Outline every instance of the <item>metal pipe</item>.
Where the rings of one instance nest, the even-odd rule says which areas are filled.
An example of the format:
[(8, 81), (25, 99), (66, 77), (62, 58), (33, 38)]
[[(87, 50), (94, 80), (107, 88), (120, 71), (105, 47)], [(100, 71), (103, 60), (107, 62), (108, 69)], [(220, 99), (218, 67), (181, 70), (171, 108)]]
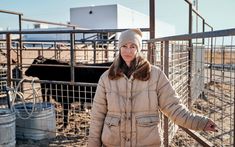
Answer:
[[(74, 58), (76, 61), (76, 34), (74, 34)], [(76, 27), (75, 26), (71, 27), (74, 29), (72, 30), (76, 30)]]
[(73, 27), (74, 30), (74, 27), (78, 27), (80, 26), (68, 24), (58, 23), (46, 21), (38, 20), (30, 19), (26, 18), (22, 18), (22, 21), (33, 22), (41, 23), (54, 25), (65, 26), (69, 27)]
[(164, 42), (162, 40), (160, 46), (161, 46), (160, 55), (161, 68), (163, 71), (163, 65), (164, 65), (163, 61), (164, 57), (163, 58), (164, 54), (163, 55), (164, 47)]
[[(192, 57), (193, 52), (192, 39), (189, 39), (188, 42), (189, 43), (188, 46), (189, 47), (188, 54), (188, 59), (189, 63), (188, 70), (189, 74), (188, 72), (188, 91), (189, 89), (188, 98), (188, 106), (190, 110), (191, 108), (192, 101), (191, 94), (191, 88), (192, 72), (192, 68), (191, 70), (192, 64), (192, 59), (193, 55)], [(189, 3), (189, 24), (188, 28), (189, 26), (188, 30), (189, 28), (188, 33), (191, 34), (192, 34), (192, 3)]]
[(207, 25), (210, 29), (211, 27), (211, 31), (213, 31), (213, 27), (207, 23), (205, 21), (205, 25)]
[(231, 29), (221, 30), (216, 31), (212, 31), (197, 33), (188, 34), (172, 36), (159, 38), (152, 39), (146, 42), (152, 42), (163, 41), (170, 40), (174, 41), (179, 40), (186, 40), (200, 38), (205, 38), (216, 37), (231, 36), (235, 35), (235, 28)]
[(11, 39), (10, 35), (12, 34), (8, 33), (6, 35), (6, 43), (7, 47), (6, 45), (7, 49), (7, 86), (10, 87), (11, 87)]
[[(202, 26), (202, 32), (205, 32), (205, 19), (202, 19), (202, 23), (203, 21)], [(204, 37), (202, 41), (204, 42), (202, 42), (204, 46), (205, 39)]]
[[(22, 63), (23, 63), (22, 59), (23, 61), (22, 56), (22, 35), (20, 32), (19, 37), (19, 44), (20, 58), (18, 56), (18, 52), (17, 54), (17, 58), (20, 60), (16, 61), (20, 63), (17, 63), (21, 65), (20, 66), (18, 64), (18, 68), (19, 67), (21, 72), (22, 72)], [(22, 15), (19, 15), (19, 30), (21, 33), (22, 29)], [(22, 74), (23, 73), (19, 74), (22, 75)], [(20, 78), (22, 78), (21, 76)]]
[(149, 7), (150, 9), (150, 13), (149, 11), (150, 15), (150, 39), (155, 38), (155, 0), (150, 0), (149, 4), (150, 3)]
[(185, 2), (186, 2), (190, 5), (192, 6), (192, 11), (201, 18), (203, 19), (203, 18), (199, 13), (197, 10), (197, 8), (193, 6), (193, 2), (192, 4), (191, 0), (185, 0)]
[(189, 22), (188, 27), (188, 33), (191, 34), (192, 34), (192, 4), (189, 4), (189, 17), (188, 15), (189, 19), (188, 22), (189, 20), (188, 24)]
[(12, 11), (4, 10), (0, 10), (0, 13), (4, 13), (16, 15), (23, 15), (23, 13), (16, 12)]
[[(235, 114), (233, 111), (233, 146), (235, 147), (235, 142), (234, 144), (235, 138), (234, 132), (235, 128), (235, 122), (234, 124), (235, 120)], [(235, 99), (234, 101), (235, 95), (235, 68), (234, 71), (234, 85), (233, 86), (234, 90), (233, 88), (234, 93), (233, 102), (233, 108), (235, 108)]]
[[(164, 55), (164, 64), (163, 69), (166, 76), (169, 77), (169, 41), (165, 41), (164, 44), (165, 44)], [(167, 147), (169, 146), (169, 142), (168, 127), (169, 127), (168, 124), (168, 119), (164, 114), (164, 146)]]
[(75, 82), (75, 78), (74, 73), (75, 72), (74, 67), (75, 62), (74, 61), (74, 49), (75, 39), (74, 41), (75, 37), (74, 39), (74, 33), (71, 33), (70, 36), (70, 41), (71, 39), (70, 46), (70, 53), (71, 61), (70, 59), (71, 65), (71, 82)]
[[(210, 68), (211, 66), (210, 71), (210, 79), (209, 83), (213, 82), (212, 81), (212, 61), (213, 47), (213, 38), (211, 38), (211, 42), (210, 53)], [(212, 30), (213, 32), (213, 27)]]
[[(150, 39), (156, 38), (155, 37), (155, 0), (150, 0), (149, 3), (149, 9), (150, 17), (149, 21), (150, 25), (149, 28), (150, 26)], [(148, 44), (148, 59), (150, 63), (155, 64), (156, 60), (155, 53), (155, 48), (153, 44)]]
[[(34, 31), (25, 30), (20, 32), (18, 31), (0, 31), (0, 34), (4, 34), (8, 33), (15, 34), (21, 34), (19, 33), (26, 34), (53, 34), (57, 33), (57, 34), (74, 33), (102, 33), (111, 32), (115, 33), (120, 32), (125, 30), (127, 29), (100, 29), (92, 30), (84, 29), (78, 28), (80, 29), (72, 30), (74, 29), (68, 30), (58, 30), (60, 29), (56, 30), (32, 30)], [(148, 31), (151, 29), (147, 28), (141, 28), (141, 31), (146, 32), (144, 31)]]
[(191, 130), (181, 127), (180, 128), (182, 129), (193, 138), (204, 147), (211, 147), (214, 145), (210, 142), (205, 138), (198, 133), (198, 132)]
[(92, 63), (96, 63), (96, 42), (95, 40), (93, 44), (94, 46), (94, 53), (93, 51), (94, 62)]

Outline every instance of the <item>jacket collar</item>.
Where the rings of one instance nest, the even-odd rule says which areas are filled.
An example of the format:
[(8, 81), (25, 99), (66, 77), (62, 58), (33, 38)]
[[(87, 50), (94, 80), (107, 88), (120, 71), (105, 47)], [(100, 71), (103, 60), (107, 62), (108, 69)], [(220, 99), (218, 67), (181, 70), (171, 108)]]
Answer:
[[(151, 65), (147, 60), (140, 56), (136, 57), (137, 59), (137, 65), (136, 70), (132, 73), (133, 79), (137, 79), (142, 81), (146, 81), (150, 78), (151, 66)], [(114, 60), (113, 64), (110, 66), (109, 71), (109, 76), (108, 74), (109, 79), (114, 80), (116, 80), (124, 76), (124, 74), (121, 68), (120, 67), (120, 57), (118, 57), (118, 58)]]

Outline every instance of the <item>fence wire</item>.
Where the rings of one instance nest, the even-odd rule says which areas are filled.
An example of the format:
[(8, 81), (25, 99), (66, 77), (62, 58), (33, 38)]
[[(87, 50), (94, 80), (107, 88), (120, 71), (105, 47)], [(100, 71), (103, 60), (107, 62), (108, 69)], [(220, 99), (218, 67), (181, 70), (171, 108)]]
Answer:
[[(235, 43), (234, 30), (221, 30), (223, 31), (208, 32), (189, 35), (175, 36), (157, 39), (153, 41), (156, 44), (166, 44), (163, 49), (168, 51), (168, 55), (164, 54), (163, 55), (162, 59), (166, 61), (161, 63), (168, 63), (168, 65), (162, 65), (165, 69), (172, 84), (180, 96), (183, 103), (184, 103), (190, 107), (188, 108), (195, 112), (206, 116), (214, 120), (218, 126), (219, 131), (215, 133), (205, 132), (200, 132), (200, 138), (204, 138), (206, 139), (215, 146), (234, 146), (234, 96), (235, 90), (234, 86), (235, 76)], [(169, 138), (169, 142), (171, 142), (171, 146), (183, 146), (189, 144), (200, 147), (201, 141), (195, 141), (180, 129), (175, 138), (171, 141), (172, 130), (177, 130), (170, 122), (168, 128)], [(178, 139), (188, 140), (188, 143), (187, 143)], [(159, 45), (156, 45), (157, 49), (155, 50), (159, 50)]]
[[(167, 127), (164, 125), (164, 118), (162, 115), (162, 127), (165, 131), (167, 139), (169, 146), (200, 146), (205, 142), (204, 138), (215, 146), (230, 146), (234, 145), (234, 116), (235, 74), (235, 29), (225, 30), (188, 35), (176, 36), (151, 40), (155, 45), (155, 52), (154, 57), (156, 65), (160, 67), (163, 71), (167, 71), (167, 75), (180, 97), (182, 102), (192, 110), (197, 113), (202, 114), (214, 120), (218, 126), (219, 132), (215, 133), (199, 132), (199, 139), (190, 136), (169, 121)], [(90, 109), (96, 84), (58, 81), (35, 80), (36, 84), (35, 88), (38, 93), (37, 97), (41, 102), (44, 96), (55, 105), (56, 117), (56, 138), (50, 141), (49, 145), (74, 145), (85, 146), (89, 130)], [(11, 51), (11, 59), (10, 68), (19, 67), (19, 70), (12, 70), (12, 86), (16, 86), (20, 78), (25, 78), (25, 71), (37, 56), (42, 55), (51, 59), (57, 59), (65, 61), (70, 61), (71, 53), (71, 46), (68, 42), (52, 41), (50, 43), (40, 42), (39, 44), (34, 42), (26, 43), (24, 49), (21, 49), (16, 45), (20, 42), (13, 41)], [(106, 42), (98, 40), (91, 42), (82, 42), (82, 40), (74, 42), (74, 62), (91, 63), (97, 63), (111, 61), (117, 53), (116, 45), (117, 41), (113, 40)], [(19, 89), (23, 92), (27, 101), (32, 101), (32, 87), (28, 84), (33, 80), (27, 77), (28, 81), (23, 82)], [(147, 52), (149, 44), (143, 41), (143, 47), (142, 52), (147, 58)], [(1, 45), (1, 60), (7, 52), (5, 45)], [(6, 84), (6, 72), (0, 76), (4, 81), (2, 85)], [(65, 128), (65, 118), (68, 123)], [(7, 44), (4, 40), (2, 44)]]

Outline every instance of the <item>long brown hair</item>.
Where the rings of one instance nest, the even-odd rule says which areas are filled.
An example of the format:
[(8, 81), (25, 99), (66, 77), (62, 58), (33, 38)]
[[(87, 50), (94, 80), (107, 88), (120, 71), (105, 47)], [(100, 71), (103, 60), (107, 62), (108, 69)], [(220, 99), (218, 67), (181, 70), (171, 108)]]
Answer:
[(133, 61), (131, 63), (129, 68), (119, 53), (118, 57), (114, 60), (114, 61), (109, 70), (109, 78), (112, 79), (117, 79), (123, 76), (124, 73), (129, 79), (132, 74), (133, 74), (134, 78), (136, 78), (142, 80), (146, 80), (149, 78), (149, 74), (151, 67), (150, 63), (143, 57), (138, 53), (137, 54)]

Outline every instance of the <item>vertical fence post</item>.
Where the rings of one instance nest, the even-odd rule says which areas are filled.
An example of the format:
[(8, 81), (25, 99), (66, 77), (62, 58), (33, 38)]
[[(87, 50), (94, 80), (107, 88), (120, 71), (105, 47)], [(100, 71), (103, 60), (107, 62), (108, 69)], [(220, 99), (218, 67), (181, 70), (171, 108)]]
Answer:
[(74, 33), (70, 33), (70, 53), (71, 61), (70, 59), (71, 65), (71, 82), (74, 82), (75, 81), (74, 72), (74, 63), (75, 65), (74, 58), (74, 46), (75, 42), (74, 38), (75, 40)]
[[(202, 31), (205, 32), (205, 19), (202, 19), (202, 23), (203, 21), (202, 26)], [(201, 38), (204, 39), (202, 41), (203, 46), (205, 42), (205, 38)]]
[[(93, 55), (94, 59), (93, 63), (96, 63), (97, 58), (96, 57), (96, 41), (93, 41), (94, 49)], [(88, 52), (88, 54), (89, 54), (89, 53)]]
[(10, 33), (7, 33), (6, 36), (7, 50), (7, 86), (10, 87), (11, 85), (11, 38)]
[[(17, 59), (19, 59), (17, 62), (19, 65), (20, 63), (20, 69), (22, 72), (22, 32), (21, 34), (22, 28), (22, 14), (19, 14), (19, 33), (20, 31), (19, 38), (19, 46), (20, 54), (20, 58), (18, 56), (18, 51), (17, 54)], [(21, 74), (22, 76), (22, 73)]]
[[(213, 47), (213, 36), (211, 39), (210, 55), (210, 81), (209, 81), (211, 84), (212, 80), (212, 65), (213, 59), (212, 61)], [(211, 28), (211, 31), (213, 31), (213, 28)]]
[[(235, 132), (234, 129), (235, 131), (235, 124), (234, 122), (233, 124), (233, 146), (235, 147), (235, 134), (234, 136)], [(233, 121), (235, 122), (235, 114), (233, 111)], [(232, 87), (234, 87), (233, 92), (234, 90), (234, 97), (235, 95), (235, 86)], [(234, 101), (233, 106), (235, 109), (235, 100), (232, 101)], [(234, 79), (234, 85), (235, 83), (235, 77)], [(234, 68), (234, 72), (235, 74), (235, 70)], [(234, 74), (234, 76), (235, 76), (235, 75)]]
[[(191, 88), (192, 68), (193, 51), (192, 44), (192, 39), (189, 39), (189, 46), (188, 59), (189, 63), (188, 70), (189, 74), (188, 72), (188, 89), (189, 91), (188, 104), (189, 109), (191, 109), (192, 98), (191, 95)], [(189, 30), (188, 29), (189, 32), (187, 33), (192, 34), (192, 3), (189, 3), (189, 24), (188, 28)]]
[[(163, 69), (166, 76), (169, 77), (169, 41), (165, 41), (164, 44), (165, 48), (164, 49), (164, 64)], [(168, 127), (168, 119), (164, 114), (164, 146), (167, 147), (168, 147), (169, 143)]]
[(163, 67), (164, 63), (163, 64), (163, 59), (164, 53), (163, 55), (164, 47), (164, 42), (163, 41), (159, 42), (161, 43), (160, 56), (160, 60), (161, 68), (163, 71)]
[[(150, 22), (150, 39), (156, 38), (155, 37), (155, 0), (149, 0), (149, 7), (150, 19), (149, 24)], [(155, 65), (156, 63), (155, 47), (154, 46), (152, 43), (149, 43), (148, 46), (148, 58), (149, 62)]]
[[(74, 58), (76, 62), (76, 34), (74, 32), (74, 52), (73, 50), (74, 54)], [(74, 26), (72, 27), (75, 32), (76, 28), (76, 27)]]

